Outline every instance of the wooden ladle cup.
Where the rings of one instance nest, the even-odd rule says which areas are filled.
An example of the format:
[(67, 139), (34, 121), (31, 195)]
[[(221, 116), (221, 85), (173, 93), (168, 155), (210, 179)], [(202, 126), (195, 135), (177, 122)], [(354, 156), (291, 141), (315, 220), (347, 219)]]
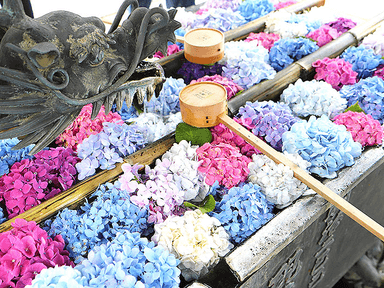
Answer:
[(306, 172), (300, 168), (281, 153), (277, 151), (231, 118), (227, 114), (227, 99), (226, 89), (219, 84), (212, 82), (198, 82), (187, 86), (182, 89), (179, 96), (180, 102), (180, 107), (183, 121), (191, 126), (200, 127), (211, 127), (221, 123), (223, 124), (246, 141), (277, 163), (281, 163), (291, 168), (294, 172), (294, 176), (347, 215), (366, 229), (379, 238), (384, 242), (384, 228), (361, 211)]

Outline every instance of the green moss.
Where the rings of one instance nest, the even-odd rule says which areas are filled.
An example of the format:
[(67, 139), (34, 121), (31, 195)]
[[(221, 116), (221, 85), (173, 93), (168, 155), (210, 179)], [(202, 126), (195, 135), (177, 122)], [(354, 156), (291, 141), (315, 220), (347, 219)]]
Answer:
[(212, 141), (212, 135), (211, 131), (207, 128), (200, 128), (194, 127), (183, 122), (182, 122), (177, 125), (175, 135), (176, 142), (179, 143), (180, 141), (185, 140), (189, 142), (193, 145), (197, 145), (201, 146), (206, 143)]

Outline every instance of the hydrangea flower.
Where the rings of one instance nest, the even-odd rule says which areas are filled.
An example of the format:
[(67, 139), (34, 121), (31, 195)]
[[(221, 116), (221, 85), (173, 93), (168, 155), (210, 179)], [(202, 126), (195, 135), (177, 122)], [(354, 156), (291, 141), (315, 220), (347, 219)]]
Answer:
[(16, 138), (11, 138), (13, 139), (8, 139), (0, 140), (0, 177), (3, 175), (8, 173), (10, 168), (14, 163), (19, 162), (24, 159), (30, 159), (33, 157), (29, 155), (28, 154), (34, 146), (35, 145), (30, 145), (24, 148), (17, 150), (12, 150), (13, 147), (17, 145), (20, 141), (20, 140)]
[(368, 146), (378, 145), (382, 143), (383, 135), (383, 128), (378, 120), (373, 119), (371, 115), (360, 112), (347, 111), (334, 117), (333, 121), (337, 124), (346, 126), (347, 130), (351, 132), (354, 141), (359, 142), (363, 147)]
[(335, 29), (339, 32), (344, 33), (356, 26), (356, 22), (352, 21), (353, 20), (346, 18), (340, 17), (333, 21), (326, 23), (326, 25), (330, 26), (330, 27)]
[(154, 242), (150, 242), (145, 238), (140, 238), (140, 233), (132, 233), (125, 231), (122, 233), (118, 233), (113, 240), (95, 247), (89, 252), (88, 257), (75, 267), (85, 279), (85, 287), (120, 287), (169, 287), (174, 288), (179, 287), (180, 279), (180, 271), (177, 267), (179, 261), (163, 247), (159, 246), (155, 246)]
[(282, 136), (285, 132), (290, 130), (291, 126), (300, 119), (294, 116), (288, 105), (281, 103), (276, 103), (272, 101), (264, 101), (260, 102), (256, 101), (257, 102), (247, 102), (245, 106), (239, 109), (239, 116), (245, 120), (242, 121), (248, 121), (245, 119), (250, 118), (252, 124), (249, 128), (255, 136), (261, 137), (274, 148), (281, 151), (282, 147)]
[(384, 65), (379, 65), (381, 66), (378, 66), (376, 71), (375, 71), (373, 76), (376, 76), (384, 80)]
[(33, 159), (25, 159), (15, 163), (11, 167), (9, 173), (0, 177), (0, 197), (4, 199), (9, 217), (10, 219), (37, 205), (43, 201), (51, 198), (62, 191), (69, 189), (76, 181), (77, 173), (75, 166), (80, 160), (71, 148), (58, 147), (47, 150), (43, 150), (35, 154)]
[(37, 274), (44, 269), (51, 267), (67, 265), (73, 265), (68, 256), (68, 251), (64, 250), (64, 240), (59, 234), (53, 238), (48, 237), (47, 233), (42, 229), (33, 221), (29, 222), (23, 219), (17, 218), (12, 225), (13, 228), (9, 231), (0, 233), (0, 283), (1, 287), (24, 287), (30, 284)]
[[(307, 186), (295, 177), (293, 172), (290, 167), (283, 164), (282, 163), (278, 164), (273, 161), (265, 155), (252, 155), (252, 161), (248, 165), (250, 172), (247, 179), (252, 183), (259, 185), (261, 187), (261, 191), (266, 197), (268, 201), (276, 205), (277, 208), (281, 209), (291, 204), (295, 200), (304, 194), (313, 193), (312, 189), (309, 191)], [(301, 156), (297, 154), (294, 155), (284, 152), (284, 155), (299, 167), (305, 171), (311, 164), (307, 161), (303, 160)]]
[(170, 217), (162, 223), (155, 225), (155, 233), (151, 239), (163, 247), (177, 258), (181, 262), (178, 266), (181, 271), (182, 276), (188, 281), (199, 278), (206, 274), (208, 270), (218, 263), (219, 259), (227, 254), (233, 246), (229, 241), (229, 236), (216, 218), (204, 214), (198, 209), (193, 211), (188, 211), (182, 216), (176, 216)]
[(131, 122), (132, 120), (133, 119), (138, 117), (139, 115), (138, 111), (136, 109), (133, 105), (128, 108), (128, 107), (125, 101), (124, 100), (121, 110), (117, 111), (117, 108), (115, 103), (113, 106), (112, 112), (117, 112), (121, 117), (121, 119), (125, 122)]
[(1, 206), (0, 209), (0, 224), (6, 221), (7, 219), (4, 214), (3, 208)]
[(279, 2), (274, 4), (274, 8), (277, 10), (287, 7), (296, 3), (298, 2), (293, 0), (287, 0), (289, 1)]
[(91, 248), (105, 243), (116, 237), (117, 233), (126, 231), (146, 233), (148, 230), (148, 222), (147, 224), (148, 211), (147, 207), (139, 207), (132, 203), (127, 192), (120, 188), (120, 184), (117, 180), (114, 184), (108, 183), (99, 186), (98, 190), (90, 197), (94, 200), (90, 203), (86, 202), (79, 210), (73, 210), (65, 209), (59, 213), (55, 218), (46, 221), (45, 226), (48, 227), (48, 234), (53, 235), (60, 232), (65, 241), (66, 245), (71, 257), (75, 259), (75, 263), (79, 263)]
[(55, 142), (57, 145), (71, 148), (75, 151), (77, 151), (77, 145), (81, 143), (86, 138), (93, 134), (99, 133), (103, 129), (102, 122), (109, 122), (123, 124), (121, 117), (117, 112), (111, 112), (105, 115), (105, 109), (103, 105), (99, 112), (94, 120), (91, 120), (92, 110), (92, 104), (87, 104), (89, 105), (84, 106), (81, 111), (77, 118), (67, 128), (63, 133), (59, 135)]
[(251, 159), (241, 154), (239, 148), (229, 144), (221, 143), (213, 145), (210, 143), (206, 143), (196, 150), (199, 160), (201, 164), (198, 168), (199, 172), (206, 174), (205, 183), (212, 186), (216, 181), (228, 188), (232, 188), (240, 183), (245, 181), (249, 171), (247, 166)]
[(37, 274), (35, 278), (30, 285), (27, 285), (26, 288), (44, 288), (48, 287), (53, 288), (84, 288), (83, 284), (82, 276), (80, 272), (71, 266), (54, 266), (56, 267), (51, 267), (47, 269), (43, 269), (39, 274)]
[(242, 2), (242, 0), (213, 0), (209, 1), (206, 1), (201, 7), (201, 9), (209, 10), (209, 9), (213, 8), (232, 9), (230, 10), (235, 11), (239, 8), (238, 7)]
[(184, 80), (185, 84), (189, 85), (192, 80), (196, 80), (205, 76), (212, 76), (217, 74), (221, 75), (222, 73), (222, 65), (218, 63), (216, 63), (213, 65), (203, 65), (194, 63), (187, 61), (182, 64), (180, 69), (176, 73), (181, 76)]
[(375, 54), (380, 55), (384, 58), (384, 38), (383, 40), (384, 32), (384, 26), (378, 29), (373, 33), (364, 38), (361, 44), (363, 46), (367, 48), (369, 48), (373, 50)]
[(196, 80), (192, 80), (190, 84), (192, 84), (198, 82), (203, 82), (208, 81), (217, 83), (221, 85), (226, 89), (227, 93), (227, 100), (231, 99), (234, 96), (245, 89), (238, 85), (233, 81), (223, 76), (219, 75), (214, 75), (212, 76), (205, 76)]
[(232, 241), (236, 243), (241, 243), (266, 223), (273, 217), (273, 204), (267, 201), (265, 195), (261, 193), (259, 186), (251, 183), (231, 188), (214, 210), (211, 215), (219, 220), (222, 224), (224, 228), (230, 236)]
[[(169, 56), (178, 52), (181, 51), (179, 46), (177, 45), (179, 44), (170, 44), (172, 45), (168, 45), (167, 50), (167, 55), (165, 56)], [(165, 57), (161, 51), (157, 51), (153, 56), (155, 58), (160, 59)]]
[(293, 39), (285, 38), (279, 40), (275, 42), (270, 51), (269, 56), (269, 60), (272, 66), (276, 71), (280, 71), (296, 61), (311, 53), (315, 52), (319, 47), (314, 42), (309, 39), (305, 38), (295, 38)]
[[(148, 207), (148, 223), (158, 223), (162, 222), (168, 217), (174, 215), (181, 215), (185, 212), (185, 208), (182, 205), (184, 201), (184, 197), (185, 191), (178, 188), (169, 170), (172, 163), (168, 160), (158, 161), (157, 165), (152, 169), (148, 166), (145, 167), (145, 174), (141, 175), (137, 173), (137, 166), (131, 166), (130, 164), (126, 163), (122, 165), (123, 174), (119, 179), (121, 186), (130, 196), (131, 201), (139, 207)], [(185, 186), (192, 184), (185, 181)]]
[(223, 59), (218, 62), (223, 65), (223, 76), (232, 80), (237, 84), (247, 89), (265, 79), (271, 79), (275, 76), (276, 72), (269, 64), (268, 50), (263, 47), (254, 45), (250, 42), (238, 41), (233, 41), (225, 43), (225, 55)]
[(252, 44), (256, 44), (258, 46), (262, 46), (268, 50), (269, 51), (273, 46), (276, 41), (280, 39), (280, 38), (279, 34), (269, 33), (262, 32), (256, 33), (251, 32), (244, 41), (247, 42), (252, 42)]
[(344, 111), (347, 107), (347, 103), (346, 99), (341, 97), (340, 93), (329, 84), (325, 82), (315, 80), (303, 82), (300, 78), (294, 84), (290, 84), (283, 92), (280, 97), (280, 101), (288, 105), (292, 110), (294, 114), (300, 117), (306, 117), (312, 115), (320, 116), (325, 115), (332, 117)]
[(78, 156), (83, 160), (75, 165), (79, 174), (77, 179), (81, 180), (96, 173), (96, 169), (100, 168), (104, 170), (108, 169), (109, 170), (114, 168), (116, 163), (120, 163), (123, 162), (123, 158), (133, 153), (142, 148), (147, 144), (146, 139), (147, 131), (146, 127), (133, 124), (129, 125), (125, 124), (121, 125), (115, 123), (105, 122), (103, 124), (103, 129), (100, 133), (87, 137), (82, 143), (78, 145)]
[(356, 83), (357, 79), (358, 73), (352, 69), (352, 64), (348, 62), (343, 59), (337, 58), (331, 59), (325, 56), (325, 58), (317, 60), (311, 64), (315, 69), (316, 73), (313, 79), (319, 80), (323, 80), (328, 83), (331, 84), (334, 89), (339, 90), (345, 85), (351, 85)]
[(364, 111), (366, 113), (372, 115), (373, 118), (377, 120), (383, 125), (384, 119), (384, 109), (382, 108), (384, 103), (384, 80), (378, 77), (369, 77), (361, 80), (357, 83), (353, 85), (348, 85), (343, 87), (340, 91), (341, 97), (346, 98), (348, 102), (348, 107), (358, 102), (360, 106)]
[(244, 0), (238, 7), (238, 11), (240, 11), (241, 15), (249, 22), (256, 19), (261, 17), (262, 16), (266, 15), (275, 10), (275, 9), (272, 3), (268, 0)]
[[(211, 143), (212, 145), (216, 145), (222, 143), (226, 143), (239, 148), (241, 153), (246, 156), (250, 157), (254, 154), (262, 153), (255, 148), (255, 147), (248, 143), (241, 137), (236, 134), (223, 124), (219, 123), (221, 124), (215, 126), (211, 128), (213, 139)], [(249, 118), (234, 118), (235, 121), (241, 124), (245, 121), (250, 122), (248, 123), (250, 126), (251, 119)]]
[(311, 163), (311, 166), (308, 168), (310, 172), (325, 178), (335, 178), (337, 175), (337, 171), (346, 166), (352, 166), (355, 158), (360, 156), (362, 152), (362, 148), (360, 143), (354, 141), (350, 132), (346, 130), (346, 126), (334, 124), (327, 116), (324, 115), (317, 119), (315, 116), (311, 116), (308, 121), (303, 120), (292, 125), (291, 130), (283, 134), (282, 138), (283, 142), (283, 150), (291, 154), (297, 153), (305, 160)]
[(372, 76), (375, 70), (380, 64), (384, 64), (384, 60), (381, 57), (383, 56), (375, 54), (373, 50), (362, 45), (356, 47), (350, 47), (345, 50), (339, 57), (352, 64), (352, 69), (358, 73), (358, 78), (366, 78)]
[(166, 79), (166, 80), (160, 93), (158, 98), (152, 97), (150, 101), (145, 103), (145, 111), (150, 113), (154, 113), (159, 115), (166, 116), (180, 112), (179, 95), (180, 91), (186, 86), (183, 79), (179, 78), (178, 79), (170, 77)]
[(343, 32), (338, 32), (337, 29), (331, 27), (327, 25), (322, 25), (321, 27), (308, 33), (306, 37), (307, 37), (315, 41), (316, 41), (318, 46), (321, 47), (335, 39), (339, 37), (342, 33)]
[(293, 23), (297, 24), (299, 23), (303, 23), (306, 25), (308, 32), (310, 32), (317, 29), (321, 27), (322, 23), (320, 20), (313, 16), (314, 13), (311, 13), (311, 11), (309, 12), (300, 14), (292, 13), (290, 18), (286, 21), (289, 23)]

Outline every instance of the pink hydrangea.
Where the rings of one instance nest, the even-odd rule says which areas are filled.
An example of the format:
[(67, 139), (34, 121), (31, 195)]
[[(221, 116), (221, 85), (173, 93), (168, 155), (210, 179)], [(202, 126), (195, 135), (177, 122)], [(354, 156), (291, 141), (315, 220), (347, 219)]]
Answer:
[(294, 4), (298, 2), (296, 1), (289, 0), (284, 2), (279, 2), (275, 4), (274, 3), (274, 7), (276, 10), (281, 9)]
[[(169, 45), (167, 49), (167, 56), (174, 54), (180, 51), (181, 51), (181, 50), (177, 44), (171, 44), (173, 45)], [(159, 51), (155, 53), (153, 57), (155, 58), (159, 58), (160, 59), (165, 57), (162, 52)]]
[(324, 25), (317, 29), (307, 34), (307, 37), (311, 39), (316, 41), (319, 47), (323, 46), (328, 43), (337, 38), (342, 34), (342, 32), (338, 32), (336, 29), (331, 27), (327, 25)]
[(357, 77), (358, 73), (352, 70), (352, 64), (342, 59), (338, 58), (331, 59), (327, 57), (313, 62), (311, 66), (315, 67), (316, 73), (314, 77), (317, 80), (323, 80), (328, 83), (332, 85), (333, 88), (339, 91), (343, 85), (351, 85), (357, 83)]
[(255, 41), (256, 45), (258, 46), (262, 46), (268, 50), (270, 50), (276, 41), (280, 39), (280, 34), (262, 32), (256, 33), (252, 33), (252, 31), (244, 41), (247, 42)]
[[(262, 153), (255, 148), (255, 147), (248, 143), (242, 138), (233, 132), (223, 124), (218, 125), (210, 129), (213, 137), (211, 144), (214, 145), (221, 143), (226, 143), (239, 148), (242, 154), (248, 157), (252, 157), (253, 154), (258, 154)], [(246, 121), (252, 122), (251, 118), (246, 118)], [(242, 120), (233, 119), (238, 122)], [(239, 118), (243, 120), (244, 118)]]
[(374, 73), (373, 77), (374, 76), (376, 76), (384, 80), (384, 65), (380, 65)]
[(91, 120), (92, 108), (92, 104), (88, 104), (82, 108), (81, 112), (75, 120), (63, 133), (59, 135), (55, 142), (58, 146), (68, 147), (77, 152), (77, 145), (81, 143), (92, 134), (97, 134), (103, 130), (103, 126), (102, 123), (106, 122), (117, 123), (122, 125), (124, 123), (121, 117), (118, 113), (112, 112), (105, 116), (105, 109), (103, 105), (98, 114), (94, 120)]
[(214, 144), (206, 143), (196, 150), (199, 161), (201, 161), (198, 171), (206, 175), (205, 183), (209, 185), (214, 185), (215, 181), (229, 189), (237, 185), (242, 182), (246, 181), (249, 172), (248, 165), (251, 161), (249, 157), (242, 155), (239, 148), (225, 143)]
[(3, 175), (0, 179), (0, 198), (3, 198), (8, 212), (8, 218), (12, 218), (28, 210), (44, 201), (49, 199), (61, 192), (70, 188), (75, 183), (77, 172), (75, 166), (80, 160), (75, 154), (73, 150), (69, 148), (58, 147), (47, 150), (43, 150), (37, 153), (33, 159), (25, 159), (12, 165), (8, 174)]
[(226, 89), (227, 93), (227, 97), (228, 101), (230, 99), (238, 93), (244, 90), (244, 88), (236, 84), (236, 83), (229, 79), (223, 76), (219, 75), (215, 74), (217, 75), (209, 76), (207, 75), (203, 77), (196, 80), (192, 80), (190, 84), (197, 83), (195, 82), (200, 82), (209, 81), (217, 83), (221, 85)]
[(371, 146), (378, 145), (382, 143), (383, 133), (383, 129), (379, 121), (374, 119), (371, 115), (360, 112), (356, 112), (348, 111), (338, 115), (332, 120), (337, 124), (346, 126), (347, 130), (351, 132), (354, 141), (360, 143), (363, 147), (367, 146)]
[(53, 239), (48, 236), (47, 232), (42, 229), (33, 221), (29, 222), (23, 219), (16, 219), (12, 226), (12, 230), (0, 233), (0, 287), (12, 287), (21, 288), (31, 284), (36, 275), (42, 270), (50, 267), (61, 266), (65, 265), (74, 267), (74, 263), (70, 260), (68, 251), (64, 249), (65, 244), (63, 239), (59, 234)]

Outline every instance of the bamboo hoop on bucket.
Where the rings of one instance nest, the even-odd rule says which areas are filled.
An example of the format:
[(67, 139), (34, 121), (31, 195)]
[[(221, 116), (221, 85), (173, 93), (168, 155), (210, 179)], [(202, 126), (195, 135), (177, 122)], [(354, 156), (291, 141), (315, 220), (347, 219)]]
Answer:
[(210, 127), (222, 123), (228, 128), (277, 163), (281, 163), (289, 167), (294, 172), (294, 176), (329, 202), (335, 206), (351, 218), (384, 242), (384, 228), (357, 208), (299, 167), (285, 156), (267, 144), (227, 115), (227, 106), (226, 100), (227, 96), (226, 89), (219, 84), (211, 82), (199, 82), (187, 86), (182, 89), (179, 96), (180, 100), (180, 107), (183, 121), (191, 126), (200, 127)]

